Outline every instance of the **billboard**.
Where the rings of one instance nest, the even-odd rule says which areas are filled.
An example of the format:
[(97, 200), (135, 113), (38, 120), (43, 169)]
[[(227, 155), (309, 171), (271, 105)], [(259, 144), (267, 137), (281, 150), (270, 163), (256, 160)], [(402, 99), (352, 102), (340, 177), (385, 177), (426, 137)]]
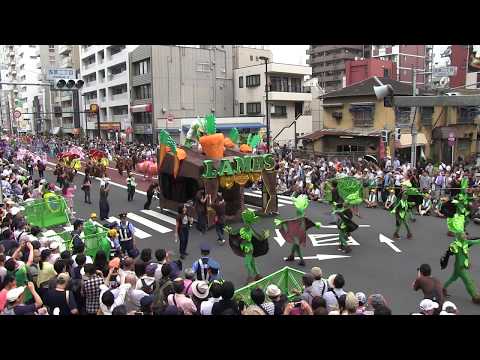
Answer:
[(469, 73), (474, 72), (480, 72), (480, 45), (469, 45), (468, 58), (468, 71)]

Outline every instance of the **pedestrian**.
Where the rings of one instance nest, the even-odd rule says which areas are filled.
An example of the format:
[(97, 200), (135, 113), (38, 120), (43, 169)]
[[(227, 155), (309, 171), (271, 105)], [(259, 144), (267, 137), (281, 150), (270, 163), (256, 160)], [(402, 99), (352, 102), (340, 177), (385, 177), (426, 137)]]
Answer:
[(81, 190), (85, 191), (84, 192), (85, 198), (84, 202), (87, 204), (92, 204), (91, 201), (90, 195), (91, 185), (91, 179), (89, 174), (87, 173), (86, 172)]
[(274, 315), (275, 305), (271, 302), (265, 302), (265, 295), (262, 289), (257, 287), (251, 290), (250, 296), (254, 304), (258, 306), (265, 315)]
[(159, 186), (158, 183), (152, 183), (147, 190), (147, 200), (145, 204), (144, 205), (144, 209), (149, 210), (151, 205), (152, 199), (158, 189)]
[(43, 179), (44, 177), (45, 166), (40, 159), (39, 161), (38, 159), (37, 163), (37, 167), (39, 175), (39, 178)]
[(285, 307), (288, 302), (288, 299), (284, 293), (283, 295), (281, 291), (276, 284), (271, 284), (269, 285), (268, 285), (266, 290), (266, 294), (269, 299), (274, 305), (275, 309), (274, 310), (274, 315), (280, 315), (284, 313), (284, 311)]
[(109, 214), (110, 208), (108, 200), (109, 188), (109, 183), (106, 181), (101, 184), (100, 189), (99, 207), (100, 209), (100, 220), (103, 221), (107, 220), (109, 218)]
[(127, 199), (129, 202), (132, 201), (134, 196), (136, 187), (137, 185), (135, 181), (135, 177), (133, 174), (129, 173), (127, 180)]
[(207, 229), (207, 200), (211, 199), (210, 195), (207, 195), (204, 189), (200, 189), (197, 193), (195, 199), (195, 208), (197, 219), (197, 229), (203, 234), (205, 234)]
[(312, 294), (314, 297), (317, 296), (323, 297), (326, 292), (328, 289), (328, 284), (326, 280), (322, 278), (323, 274), (322, 269), (318, 267), (313, 267), (310, 272), (313, 275), (314, 279), (312, 286)]
[[(35, 286), (32, 282), (28, 282), (26, 286), (22, 286), (16, 287), (12, 289), (7, 292), (7, 304), (5, 308), (2, 313), (4, 315), (35, 315), (38, 310), (43, 307), (43, 302), (42, 300), (35, 290)], [(26, 289), (28, 289), (30, 293), (34, 300), (34, 303), (26, 305), (25, 300)]]
[(188, 254), (186, 251), (187, 249), (190, 226), (191, 228), (193, 221), (193, 219), (187, 215), (187, 208), (185, 203), (178, 208), (178, 213), (176, 223), (175, 242), (179, 241), (179, 249), (180, 257), (183, 261)]
[(200, 314), (203, 315), (212, 315), (212, 309), (213, 305), (221, 300), (222, 287), (221, 282), (217, 281), (214, 281), (211, 285), (209, 291), (209, 298), (205, 301), (202, 302), (200, 308)]
[(167, 300), (169, 305), (172, 305), (183, 311), (184, 315), (192, 315), (196, 313), (197, 309), (193, 301), (184, 294), (184, 283), (183, 279), (179, 277), (173, 281), (174, 294), (168, 295)]
[(212, 315), (240, 315), (240, 310), (237, 301), (233, 299), (235, 288), (232, 282), (226, 280), (222, 285), (222, 299), (213, 305), (212, 310)]
[(85, 296), (86, 306), (86, 313), (91, 315), (95, 315), (98, 311), (100, 306), (100, 294), (101, 292), (100, 285), (104, 284), (103, 275), (101, 271), (96, 271), (94, 264), (86, 264), (84, 267), (85, 272), (84, 285), (83, 287)]
[(225, 201), (220, 193), (218, 193), (213, 207), (216, 213), (215, 218), (215, 223), (217, 238), (218, 243), (221, 245), (225, 244), (224, 233), (225, 221), (226, 209), (226, 205)]
[(200, 248), (201, 254), (201, 258), (194, 262), (192, 266), (192, 270), (195, 272), (197, 280), (207, 280), (208, 278), (209, 261), (210, 247), (207, 243), (203, 243)]
[(48, 290), (45, 297), (44, 296), (45, 304), (49, 308), (49, 313), (55, 315), (78, 315), (79, 311), (74, 297), (70, 290), (67, 289), (68, 284), (70, 281), (70, 276), (66, 273), (62, 273), (57, 276), (56, 287)]

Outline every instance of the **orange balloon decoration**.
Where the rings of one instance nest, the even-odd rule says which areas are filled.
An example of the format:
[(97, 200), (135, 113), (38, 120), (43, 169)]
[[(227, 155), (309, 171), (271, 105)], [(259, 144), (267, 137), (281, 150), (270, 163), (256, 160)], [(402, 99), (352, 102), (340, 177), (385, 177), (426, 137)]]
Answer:
[(177, 158), (181, 161), (187, 158), (187, 155), (185, 150), (183, 149), (177, 148)]

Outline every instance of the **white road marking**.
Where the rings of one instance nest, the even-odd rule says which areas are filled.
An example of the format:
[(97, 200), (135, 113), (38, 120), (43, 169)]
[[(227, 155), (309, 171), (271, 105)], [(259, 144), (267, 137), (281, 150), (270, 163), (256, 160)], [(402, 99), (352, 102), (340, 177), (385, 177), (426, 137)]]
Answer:
[[(336, 229), (337, 227), (337, 225), (322, 225), (321, 228), (324, 229)], [(370, 225), (358, 225), (358, 227), (370, 227)]]
[(140, 211), (148, 215), (156, 218), (163, 221), (167, 222), (171, 224), (176, 225), (176, 219), (171, 217), (152, 210), (142, 210)]
[[(151, 237), (151, 235), (147, 233), (142, 230), (135, 227), (135, 232), (134, 236), (140, 239), (143, 239)], [(115, 217), (110, 217), (106, 220), (110, 223), (111, 223), (115, 222), (120, 223), (120, 219), (119, 219)]]
[(170, 229), (161, 225), (147, 219), (133, 213), (127, 213), (127, 218), (128, 218), (139, 223), (156, 231), (162, 233), (162, 234), (167, 233), (172, 231), (172, 229)]
[(278, 229), (275, 229), (276, 235), (277, 235), (274, 239), (279, 245), (281, 248), (286, 242), (282, 235)]
[[(336, 246), (340, 245), (339, 238), (338, 234), (308, 234), (309, 237), (312, 243), (312, 246), (316, 247), (323, 246)], [(347, 244), (353, 246), (358, 246), (360, 245), (351, 235), (348, 239)]]
[(386, 244), (394, 250), (395, 252), (399, 253), (403, 252), (400, 249), (393, 244), (394, 241), (380, 233), (379, 235), (379, 239), (380, 243), (384, 243)]
[[(278, 199), (279, 206), (280, 208), (280, 204), (284, 204), (293, 205), (293, 202), (290, 200), (286, 200)], [(257, 194), (248, 192), (245, 192), (244, 195), (246, 195), (258, 198), (262, 198), (262, 195)]]
[[(351, 256), (341, 255), (336, 255), (322, 254), (318, 254), (314, 256), (304, 256), (303, 259), (308, 260), (312, 260), (316, 259), (320, 261), (325, 260), (341, 258), (348, 258)], [(300, 258), (299, 257), (295, 257), (295, 260), (300, 260)], [(288, 258), (284, 258), (285, 261)]]

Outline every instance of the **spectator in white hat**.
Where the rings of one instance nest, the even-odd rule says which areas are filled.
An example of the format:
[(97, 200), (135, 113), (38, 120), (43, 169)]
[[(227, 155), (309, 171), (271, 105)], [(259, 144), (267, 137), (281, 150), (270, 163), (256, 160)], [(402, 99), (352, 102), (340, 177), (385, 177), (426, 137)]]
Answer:
[(440, 313), (440, 315), (458, 315), (458, 310), (456, 306), (453, 302), (447, 301), (446, 301), (443, 303), (442, 310)]
[[(12, 289), (7, 292), (7, 305), (3, 312), (4, 315), (35, 315), (37, 310), (43, 306), (43, 303), (40, 297), (35, 290), (35, 286), (32, 282), (28, 282), (27, 286), (23, 286), (17, 287)], [(24, 298), (25, 300), (24, 294), (26, 287), (32, 295), (34, 300), (34, 304), (24, 305)]]
[(285, 307), (288, 302), (288, 301), (287, 297), (283, 294), (282, 295), (281, 291), (276, 284), (271, 284), (267, 287), (266, 292), (266, 294), (269, 299), (273, 302), (275, 308), (274, 311), (274, 315), (280, 315), (284, 313)]
[(332, 274), (328, 279), (329, 288), (331, 289), (324, 294), (324, 297), (327, 303), (327, 308), (328, 312), (339, 309), (339, 304), (338, 299), (343, 295), (347, 293), (343, 289), (345, 282), (344, 277), (340, 274)]
[(327, 280), (326, 280), (322, 278), (323, 274), (322, 269), (319, 267), (313, 267), (310, 271), (314, 278), (314, 280), (312, 286), (312, 294), (314, 297), (317, 296), (323, 297), (324, 295), (328, 290), (328, 285)]
[(420, 314), (425, 315), (434, 315), (437, 308), (438, 309), (439, 308), (439, 304), (429, 299), (424, 299), (420, 302), (419, 306)]
[(49, 249), (51, 250), (51, 254), (48, 260), (49, 263), (53, 265), (58, 258), (59, 260), (60, 256), (59, 246), (60, 244), (56, 241), (52, 241), (50, 244)]

